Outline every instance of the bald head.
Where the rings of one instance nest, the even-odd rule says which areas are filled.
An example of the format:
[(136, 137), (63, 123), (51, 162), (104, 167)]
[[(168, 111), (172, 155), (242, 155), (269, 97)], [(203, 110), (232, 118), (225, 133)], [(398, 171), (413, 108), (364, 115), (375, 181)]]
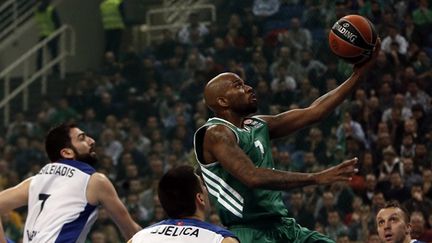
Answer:
[(224, 96), (229, 88), (229, 85), (235, 80), (239, 79), (241, 78), (237, 75), (233, 73), (225, 72), (227, 73), (222, 73), (218, 75), (209, 81), (206, 85), (204, 91), (204, 95), (205, 101), (208, 107), (214, 112), (218, 110), (220, 105), (219, 106), (218, 99), (223, 97), (225, 97)]

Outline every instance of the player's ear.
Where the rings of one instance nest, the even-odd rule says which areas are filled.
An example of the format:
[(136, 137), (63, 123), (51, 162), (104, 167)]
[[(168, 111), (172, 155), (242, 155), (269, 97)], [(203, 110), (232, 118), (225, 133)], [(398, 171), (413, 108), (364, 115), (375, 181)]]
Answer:
[(412, 234), (411, 233), (411, 223), (407, 223), (406, 226), (406, 230), (405, 234), (408, 235)]
[(64, 149), (60, 150), (60, 153), (61, 157), (68, 159), (73, 159), (75, 155), (74, 151), (70, 148), (62, 148)]
[(222, 97), (218, 97), (217, 100), (218, 105), (222, 107), (227, 107), (228, 105), (228, 100), (226, 98)]
[(200, 192), (196, 194), (196, 201), (201, 205), (205, 205), (205, 198), (203, 193)]

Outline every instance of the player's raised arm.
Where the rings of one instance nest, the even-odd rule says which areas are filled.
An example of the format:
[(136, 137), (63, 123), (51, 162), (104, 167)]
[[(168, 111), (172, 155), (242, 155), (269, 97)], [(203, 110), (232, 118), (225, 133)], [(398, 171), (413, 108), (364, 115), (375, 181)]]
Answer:
[(375, 60), (377, 55), (380, 50), (380, 42), (379, 38), (371, 59), (364, 63), (354, 65), (354, 70), (351, 76), (343, 83), (333, 90), (316, 99), (309, 107), (302, 109), (296, 109), (284, 112), (274, 116), (258, 116), (268, 122), (270, 137), (273, 138), (284, 137), (306, 126), (310, 125), (323, 119), (331, 113), (338, 105), (342, 103), (347, 96), (351, 93), (358, 83), (360, 79), (372, 65)]
[(235, 136), (231, 130), (224, 126), (220, 125), (216, 125), (208, 128), (204, 137), (204, 150), (203, 152), (204, 160), (209, 163), (217, 161), (232, 175), (244, 184), (251, 188), (259, 188), (275, 190), (285, 190), (296, 187), (317, 184), (326, 184), (338, 181), (348, 181), (356, 171), (355, 166), (357, 159), (348, 160), (336, 166), (317, 173), (301, 173), (275, 170), (264, 168), (257, 168), (250, 159), (237, 144)]
[(89, 201), (93, 204), (101, 204), (107, 211), (110, 216), (119, 228), (122, 234), (125, 239), (129, 239), (137, 232), (142, 228), (131, 218), (129, 213), (124, 205), (119, 198), (116, 191), (114, 187), (107, 177), (100, 173), (94, 173), (90, 180), (88, 189), (87, 194)]

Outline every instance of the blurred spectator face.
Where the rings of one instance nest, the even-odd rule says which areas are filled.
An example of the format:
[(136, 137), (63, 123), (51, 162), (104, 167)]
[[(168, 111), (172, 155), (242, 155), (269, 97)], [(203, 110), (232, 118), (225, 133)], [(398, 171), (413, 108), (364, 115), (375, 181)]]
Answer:
[(406, 81), (413, 80), (416, 76), (416, 74), (414, 68), (411, 66), (409, 66), (405, 68), (404, 71), (403, 75)]
[(385, 95), (389, 95), (393, 92), (392, 91), (390, 84), (387, 82), (383, 82), (380, 88), (380, 94)]
[(355, 99), (360, 101), (365, 100), (367, 99), (365, 90), (363, 89), (357, 89), (355, 92)]
[(329, 208), (333, 206), (334, 202), (334, 196), (332, 192), (326, 191), (328, 192), (324, 192), (322, 198), (323, 196), (323, 203), (324, 207)]
[(423, 192), (422, 186), (418, 185), (413, 185), (410, 192), (411, 192), (411, 196), (412, 198), (417, 200), (421, 199), (422, 201), (424, 193)]
[(296, 192), (291, 194), (290, 202), (293, 208), (300, 209), (302, 207), (303, 203), (303, 197), (302, 193), (298, 192)]
[(160, 159), (152, 159), (150, 162), (150, 166), (151, 170), (154, 175), (162, 176), (164, 172), (163, 165), (163, 161)]
[(417, 129), (417, 125), (415, 120), (413, 119), (409, 119), (404, 122), (404, 131), (407, 133), (416, 133)]
[(237, 29), (241, 27), (242, 25), (240, 17), (238, 14), (232, 14), (230, 17), (228, 24), (229, 27), (231, 28), (235, 28)]
[(415, 152), (415, 156), (418, 158), (425, 158), (427, 155), (427, 148), (425, 144), (416, 144)]
[(432, 170), (430, 169), (423, 169), (422, 171), (422, 175), (424, 182), (432, 182)]
[(374, 194), (372, 198), (372, 202), (373, 206), (377, 208), (380, 208), (384, 207), (386, 202), (384, 196), (382, 192), (378, 192)]
[(372, 174), (367, 174), (366, 177), (366, 188), (370, 191), (374, 191), (376, 187), (377, 181), (376, 176)]
[(394, 100), (394, 107), (401, 108), (404, 106), (404, 96), (401, 94), (399, 93), (395, 95)]
[(386, 147), (390, 145), (391, 143), (391, 139), (389, 134), (385, 132), (383, 132), (378, 134), (378, 143), (380, 147)]
[(367, 152), (365, 154), (364, 152), (363, 161), (363, 166), (368, 167), (368, 168), (373, 166), (373, 157), (371, 153)]
[(291, 163), (291, 159), (290, 155), (288, 151), (280, 151), (278, 155), (278, 160), (281, 164), (285, 166), (289, 166)]
[(402, 179), (400, 174), (397, 172), (393, 172), (390, 176), (390, 182), (392, 187), (395, 188), (399, 188), (403, 187)]
[(138, 175), (138, 169), (136, 165), (134, 164), (130, 164), (126, 166), (126, 177), (129, 178), (136, 178)]
[(411, 158), (403, 158), (402, 160), (404, 171), (404, 172), (408, 174), (414, 171), (414, 166), (413, 159)]
[(291, 30), (296, 31), (297, 31), (301, 28), (300, 27), (301, 24), (299, 19), (295, 17), (293, 17), (290, 22), (290, 24)]
[(408, 134), (404, 136), (403, 139), (402, 144), (406, 147), (411, 147), (414, 143), (413, 136), (410, 134)]
[(149, 130), (156, 129), (159, 127), (158, 122), (158, 121), (157, 117), (153, 116), (151, 116), (147, 118), (146, 126)]
[(286, 46), (282, 47), (281, 46), (280, 53), (280, 57), (283, 59), (289, 59), (290, 57), (291, 52), (290, 51), (289, 47), (284, 47)]
[(330, 211), (328, 214), (328, 222), (330, 226), (338, 226), (338, 225), (340, 221), (340, 217), (338, 212), (336, 211)]
[(312, 166), (316, 163), (316, 159), (313, 153), (311, 152), (307, 152), (304, 154), (304, 158), (303, 158), (305, 166), (308, 167), (308, 166)]
[(374, 97), (369, 98), (369, 103), (368, 101), (369, 108), (372, 108), (370, 109), (375, 110), (379, 108), (379, 100), (376, 96), (372, 96)]
[(214, 46), (216, 50), (222, 50), (226, 47), (225, 46), (224, 42), (222, 38), (216, 38), (214, 41)]
[(423, 215), (421, 212), (415, 211), (414, 213), (413, 211), (410, 217), (411, 229), (411, 236), (413, 239), (417, 239), (423, 234), (426, 229), (426, 223)]

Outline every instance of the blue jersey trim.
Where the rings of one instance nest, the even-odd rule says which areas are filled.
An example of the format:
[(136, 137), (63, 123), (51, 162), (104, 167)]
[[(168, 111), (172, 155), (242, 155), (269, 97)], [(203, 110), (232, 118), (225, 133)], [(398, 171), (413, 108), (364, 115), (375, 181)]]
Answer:
[(87, 174), (91, 175), (97, 171), (93, 168), (93, 167), (86, 163), (80, 161), (74, 160), (69, 160), (63, 159), (65, 160), (59, 160), (58, 163), (62, 163), (76, 168)]
[(152, 225), (146, 228), (150, 228), (161, 225), (165, 225), (184, 226), (194, 226), (200, 228), (206, 229), (221, 235), (225, 238), (225, 237), (229, 237), (236, 238), (239, 242), (239, 239), (230, 231), (221, 227), (196, 219), (168, 219)]
[(76, 242), (82, 231), (88, 219), (92, 213), (97, 207), (89, 204), (87, 204), (84, 210), (80, 214), (78, 218), (73, 221), (63, 225), (63, 226), (55, 242), (56, 243), (63, 243)]

